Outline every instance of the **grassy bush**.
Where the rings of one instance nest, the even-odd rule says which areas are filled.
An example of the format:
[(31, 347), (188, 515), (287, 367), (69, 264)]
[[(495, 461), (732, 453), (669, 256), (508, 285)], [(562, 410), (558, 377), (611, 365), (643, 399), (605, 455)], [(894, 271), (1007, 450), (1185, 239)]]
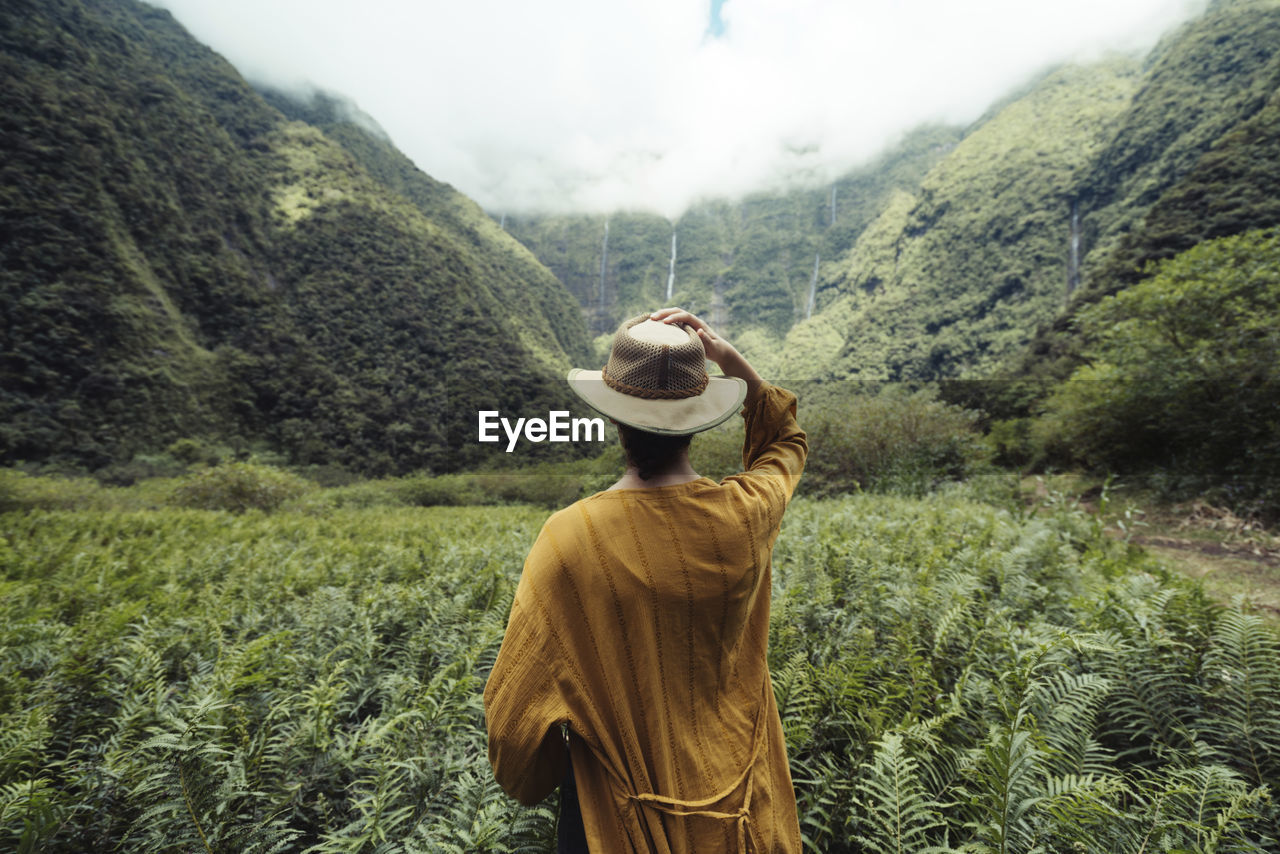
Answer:
[(328, 489), (313, 498), (313, 503), (332, 508), (388, 506), (436, 507), (487, 506), (526, 504), (552, 509), (557, 509), (608, 487), (622, 472), (623, 464), (620, 450), (611, 446), (596, 457), (576, 461), (544, 462), (518, 467), (442, 475), (421, 474), (375, 481), (369, 481)]
[(127, 511), (158, 507), (164, 504), (172, 487), (172, 480), (161, 478), (139, 483), (127, 489), (103, 484), (93, 478), (50, 475), (32, 475), (16, 469), (0, 469), (0, 512), (46, 510), (122, 510)]
[[(834, 387), (799, 388), (798, 421), (807, 434), (810, 454), (800, 488), (803, 494), (825, 496), (861, 491), (893, 491), (919, 495), (945, 482), (961, 480), (985, 469), (989, 453), (975, 425), (976, 417), (963, 409), (938, 401), (931, 391), (909, 392), (899, 388), (876, 393), (863, 390), (849, 394), (847, 383)], [(742, 470), (743, 421), (736, 418), (694, 437), (689, 454), (696, 471), (718, 480)]]
[(93, 477), (101, 483), (111, 486), (130, 486), (140, 481), (151, 479), (176, 477), (186, 473), (188, 464), (166, 453), (153, 455), (141, 454), (134, 455), (130, 461), (108, 465), (93, 472)]
[(829, 495), (861, 490), (902, 492), (919, 496), (942, 482), (962, 479), (978, 470), (987, 461), (988, 451), (975, 425), (975, 414), (937, 400), (932, 390), (911, 391), (892, 386), (877, 394), (841, 394), (839, 389), (822, 390), (801, 400), (801, 423), (809, 437), (810, 455), (802, 487), (808, 494)]
[(89, 478), (70, 478), (36, 477), (14, 469), (0, 469), (0, 512), (35, 509), (72, 509), (86, 506), (96, 500), (103, 490), (101, 485)]
[(171, 493), (171, 503), (180, 507), (238, 512), (254, 509), (268, 512), (278, 509), (287, 502), (294, 500), (315, 487), (304, 479), (285, 471), (267, 466), (249, 463), (231, 463), (202, 470), (180, 480)]
[(184, 438), (175, 441), (166, 448), (166, 452), (169, 456), (185, 465), (203, 464), (208, 465), (216, 465), (222, 462), (222, 454), (202, 440), (193, 438)]

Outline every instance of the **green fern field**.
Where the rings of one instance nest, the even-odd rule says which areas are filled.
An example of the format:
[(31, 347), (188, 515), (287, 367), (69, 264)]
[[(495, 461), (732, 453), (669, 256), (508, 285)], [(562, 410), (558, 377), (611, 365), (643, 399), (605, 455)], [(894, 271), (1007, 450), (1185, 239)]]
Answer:
[[(534, 508), (341, 508), (314, 501), (271, 513), (198, 510), (11, 510), (0, 523), (0, 850), (66, 852), (545, 852), (554, 850), (555, 803), (521, 809), (493, 784), (486, 753), (480, 690), (498, 649), (523, 557), (548, 511)], [(1275, 794), (1280, 782), (1280, 637), (1259, 618), (1219, 605), (1070, 508), (1023, 509), (982, 499), (971, 489), (920, 499), (865, 495), (794, 503), (775, 554), (771, 667), (787, 738), (807, 846), (816, 852), (1279, 852)]]

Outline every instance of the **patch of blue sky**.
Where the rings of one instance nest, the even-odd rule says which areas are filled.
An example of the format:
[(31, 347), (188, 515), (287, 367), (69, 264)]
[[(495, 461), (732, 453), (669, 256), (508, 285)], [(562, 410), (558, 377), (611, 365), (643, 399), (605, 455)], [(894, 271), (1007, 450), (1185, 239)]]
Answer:
[(712, 38), (720, 38), (724, 36), (726, 31), (726, 27), (721, 16), (721, 10), (727, 0), (711, 0), (710, 5), (710, 14), (707, 35)]

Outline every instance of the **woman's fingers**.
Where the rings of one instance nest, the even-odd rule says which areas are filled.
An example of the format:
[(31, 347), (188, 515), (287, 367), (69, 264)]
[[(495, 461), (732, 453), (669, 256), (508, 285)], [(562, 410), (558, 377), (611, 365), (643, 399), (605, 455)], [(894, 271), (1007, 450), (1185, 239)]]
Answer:
[(650, 319), (667, 323), (685, 323), (697, 330), (705, 331), (714, 339), (714, 334), (705, 321), (685, 309), (674, 307), (668, 307), (654, 312), (650, 315)]
[(696, 316), (684, 309), (677, 307), (667, 307), (654, 312), (650, 315), (650, 319), (667, 323), (680, 322), (688, 323), (696, 328), (704, 325)]

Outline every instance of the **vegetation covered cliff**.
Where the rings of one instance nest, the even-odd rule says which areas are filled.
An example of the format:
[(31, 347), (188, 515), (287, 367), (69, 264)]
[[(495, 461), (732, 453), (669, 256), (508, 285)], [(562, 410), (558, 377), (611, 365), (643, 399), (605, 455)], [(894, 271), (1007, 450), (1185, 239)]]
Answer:
[(263, 442), (296, 463), (335, 464), (369, 472), (457, 468), (478, 454), (472, 436), (477, 408), (540, 409), (566, 402), (558, 375), (586, 352), (585, 326), (576, 305), (551, 274), (466, 198), (418, 171), (384, 138), (328, 107), (314, 124), (285, 116), (250, 87), (227, 62), (194, 40), (165, 12), (131, 0), (58, 0), (10, 3), (0, 14), (0, 147), (5, 152), (0, 207), (0, 304), (6, 321), (0, 329), (0, 460), (59, 459), (95, 469), (186, 437), (228, 446)]
[(829, 298), (829, 268), (898, 193), (915, 187), (932, 166), (954, 146), (960, 135), (958, 129), (931, 125), (915, 131), (873, 161), (829, 184), (780, 192), (761, 192), (742, 199), (716, 199), (699, 202), (673, 222), (654, 214), (627, 212), (588, 216), (510, 214), (500, 217), (505, 227), (553, 271), (580, 302), (597, 334), (611, 333), (625, 317), (666, 304), (683, 304), (734, 330), (760, 329), (779, 336)]
[[(1145, 56), (1117, 56), (1049, 70), (994, 105), (967, 129), (924, 127), (871, 163), (826, 185), (761, 193), (743, 200), (708, 200), (673, 223), (633, 214), (592, 217), (504, 216), (506, 226), (566, 283), (601, 334), (634, 310), (672, 301), (707, 310), (788, 378), (920, 380), (991, 375), (1019, 359), (1038, 331), (1070, 315), (1075, 304), (1135, 283), (1147, 261), (1170, 257), (1198, 242), (1276, 223), (1275, 91), (1280, 83), (1280, 7), (1272, 0), (1218, 0), (1202, 15), (1169, 33)], [(672, 296), (665, 292), (673, 231), (678, 238)]]

